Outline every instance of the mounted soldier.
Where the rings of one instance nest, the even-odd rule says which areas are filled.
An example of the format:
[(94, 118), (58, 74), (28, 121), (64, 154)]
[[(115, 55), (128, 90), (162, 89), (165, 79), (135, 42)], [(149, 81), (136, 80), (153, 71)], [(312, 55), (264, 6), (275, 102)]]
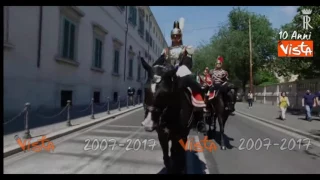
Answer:
[(202, 76), (199, 77), (199, 81), (198, 84), (199, 82), (202, 86), (203, 87), (208, 87), (212, 86), (212, 79), (211, 75), (209, 71), (209, 69), (207, 66), (204, 71)]
[[(227, 106), (226, 108), (232, 112), (236, 111), (235, 110), (234, 106), (235, 102), (233, 101), (234, 97), (233, 99), (234, 87), (235, 89), (234, 85), (226, 81), (230, 80), (228, 78), (228, 72), (223, 69), (222, 70), (223, 61), (224, 61), (223, 57), (219, 56), (218, 56), (215, 69), (211, 70), (212, 78), (215, 89), (220, 89), (225, 96), (227, 102)], [(229, 93), (230, 92), (232, 93)]]
[[(174, 66), (177, 70), (176, 74), (178, 78), (178, 88), (185, 89), (189, 91), (191, 95), (191, 102), (194, 107), (203, 108), (205, 109), (206, 107), (204, 91), (202, 89), (200, 85), (194, 78), (191, 71), (192, 65), (192, 57), (194, 53), (195, 49), (191, 46), (183, 45), (182, 36), (182, 30), (184, 26), (184, 19), (180, 17), (180, 20), (174, 22), (173, 29), (171, 32), (171, 38), (172, 42), (171, 46), (163, 50), (161, 55), (165, 58), (160, 58), (154, 63), (163, 65), (168, 64)], [(205, 126), (205, 124), (200, 122), (198, 128), (200, 132)]]

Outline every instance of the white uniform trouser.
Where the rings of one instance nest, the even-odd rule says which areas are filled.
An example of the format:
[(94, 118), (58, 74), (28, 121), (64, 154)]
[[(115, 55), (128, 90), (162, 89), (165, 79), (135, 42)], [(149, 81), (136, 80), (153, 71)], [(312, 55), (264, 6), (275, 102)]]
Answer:
[(285, 116), (287, 108), (285, 107), (280, 107), (281, 112), (280, 117), (281, 115), (281, 118), (285, 119)]

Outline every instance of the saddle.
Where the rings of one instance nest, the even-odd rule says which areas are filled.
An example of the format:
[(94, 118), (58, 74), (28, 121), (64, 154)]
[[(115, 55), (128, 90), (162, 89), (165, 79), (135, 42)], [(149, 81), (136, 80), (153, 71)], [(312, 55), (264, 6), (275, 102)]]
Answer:
[(206, 105), (203, 98), (202, 99), (201, 93), (196, 92), (192, 91), (192, 89), (188, 87), (189, 88), (187, 88), (189, 92), (191, 95), (191, 102), (194, 107), (203, 108), (207, 107), (206, 106)]
[[(191, 102), (195, 107), (202, 108), (206, 107), (206, 104), (200, 93), (196, 92), (193, 92), (188, 86), (188, 91), (190, 92), (191, 96)], [(202, 89), (206, 97), (204, 97), (208, 100), (211, 100), (216, 97), (219, 91), (219, 90), (214, 89), (214, 87), (212, 86), (205, 86), (207, 87), (202, 87)]]
[(208, 88), (206, 95), (208, 98), (208, 100), (211, 100), (215, 98), (215, 96), (216, 98), (219, 92), (219, 89), (216, 89), (212, 86)]

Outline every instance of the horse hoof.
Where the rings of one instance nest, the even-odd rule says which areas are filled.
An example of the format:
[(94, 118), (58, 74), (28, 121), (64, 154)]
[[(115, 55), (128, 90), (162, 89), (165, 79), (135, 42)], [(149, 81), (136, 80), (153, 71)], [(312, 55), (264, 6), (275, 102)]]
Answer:
[(225, 146), (221, 146), (221, 150), (226, 150), (226, 147)]

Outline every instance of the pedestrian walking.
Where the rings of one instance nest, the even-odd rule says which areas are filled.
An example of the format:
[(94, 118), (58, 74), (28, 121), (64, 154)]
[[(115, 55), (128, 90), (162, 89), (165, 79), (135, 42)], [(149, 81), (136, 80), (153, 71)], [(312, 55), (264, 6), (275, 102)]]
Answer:
[(279, 105), (281, 112), (279, 116), (279, 119), (285, 120), (286, 119), (285, 115), (287, 110), (287, 107), (290, 106), (289, 100), (288, 97), (287, 97), (285, 92), (283, 92), (280, 94), (279, 101)]
[(129, 102), (131, 102), (128, 104), (133, 104), (133, 97), (134, 93), (132, 88), (130, 87), (128, 87), (127, 94), (129, 98)]
[(313, 107), (315, 107), (317, 103), (316, 100), (316, 96), (311, 93), (310, 90), (307, 90), (305, 95), (303, 96), (302, 101), (302, 106), (305, 107), (306, 113), (306, 121), (307, 119), (310, 123), (312, 120), (312, 115), (311, 115)]
[(138, 102), (141, 103), (142, 101), (142, 90), (140, 88), (137, 90)]
[(247, 96), (248, 103), (249, 107), (249, 109), (251, 109), (253, 104), (253, 94), (250, 90)]
[(318, 115), (320, 118), (320, 90), (319, 90), (316, 96), (316, 102), (318, 106)]

